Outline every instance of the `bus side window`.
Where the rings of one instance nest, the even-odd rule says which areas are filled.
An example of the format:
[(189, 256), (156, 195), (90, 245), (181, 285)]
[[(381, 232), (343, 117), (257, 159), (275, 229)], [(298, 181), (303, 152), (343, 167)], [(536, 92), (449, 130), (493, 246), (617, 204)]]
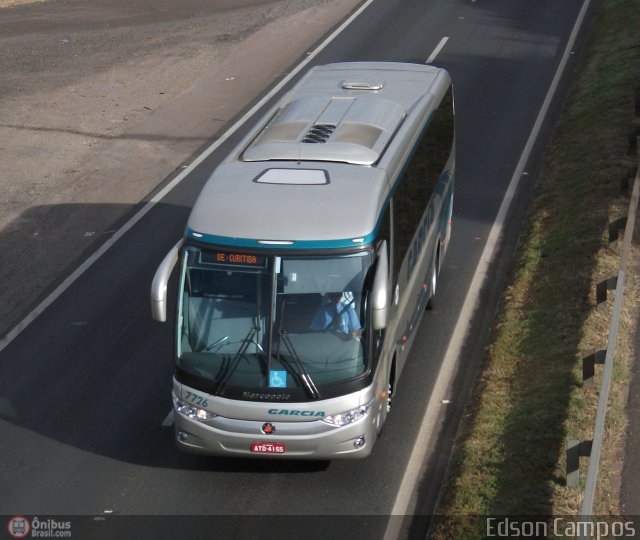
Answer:
[(443, 98), (437, 110), (425, 137), (424, 138), (424, 143), (429, 150), (430, 158), (426, 165), (426, 178), (432, 192), (448, 161), (453, 147), (454, 131), (453, 98), (453, 92), (451, 86)]
[(410, 245), (427, 205), (432, 189), (427, 183), (426, 174), (427, 149), (424, 145), (425, 137), (423, 137), (413, 155), (410, 162), (393, 195), (393, 268), (394, 283), (397, 281), (401, 265), (409, 249)]
[(394, 271), (393, 269), (394, 282), (397, 281), (399, 270), (438, 181), (446, 165), (452, 150), (454, 133), (453, 110), (453, 91), (450, 87), (429, 122), (415, 148), (412, 156), (393, 196)]

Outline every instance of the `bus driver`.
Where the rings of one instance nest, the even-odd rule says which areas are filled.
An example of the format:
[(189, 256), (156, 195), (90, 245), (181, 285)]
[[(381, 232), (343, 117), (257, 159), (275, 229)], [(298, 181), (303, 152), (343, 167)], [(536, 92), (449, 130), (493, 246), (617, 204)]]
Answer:
[(350, 335), (354, 337), (359, 336), (362, 328), (354, 306), (354, 297), (352, 293), (347, 291), (343, 293), (328, 293), (329, 301), (318, 308), (310, 324), (310, 329), (314, 331), (334, 331), (341, 334)]

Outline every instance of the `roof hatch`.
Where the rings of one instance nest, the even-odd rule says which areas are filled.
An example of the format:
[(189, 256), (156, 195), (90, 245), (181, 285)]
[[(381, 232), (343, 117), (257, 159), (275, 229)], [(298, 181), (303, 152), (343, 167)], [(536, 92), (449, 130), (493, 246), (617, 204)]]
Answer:
[(346, 90), (380, 91), (384, 87), (384, 82), (377, 81), (371, 80), (361, 79), (359, 80), (354, 80), (352, 81), (346, 80), (341, 83), (342, 88)]
[[(344, 162), (354, 164), (371, 165), (378, 160), (406, 115), (405, 110), (400, 105), (377, 94), (364, 94), (331, 97), (307, 96), (291, 102), (279, 109), (272, 119), (245, 150), (242, 157), (243, 161), (260, 161), (283, 160)], [(361, 89), (369, 83), (344, 81), (341, 86), (356, 85)]]

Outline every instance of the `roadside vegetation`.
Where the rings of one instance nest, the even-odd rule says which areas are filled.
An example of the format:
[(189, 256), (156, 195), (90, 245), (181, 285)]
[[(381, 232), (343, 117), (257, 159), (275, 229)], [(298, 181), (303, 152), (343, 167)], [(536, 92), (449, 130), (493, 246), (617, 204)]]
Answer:
[[(579, 488), (566, 487), (566, 438), (591, 439), (602, 367), (597, 365), (593, 389), (582, 384), (582, 351), (606, 348), (613, 294), (604, 309), (596, 307), (595, 283), (618, 274), (620, 247), (608, 245), (608, 222), (627, 214), (628, 198), (620, 193), (620, 184), (637, 160), (628, 157), (628, 126), (634, 115), (634, 92), (640, 85), (640, 7), (637, 0), (603, 0), (546, 158), (524, 231), (521, 235), (516, 263), (496, 319), (492, 339), (458, 436), (446, 486), (431, 533), (434, 538), (482, 538), (486, 532), (483, 515), (540, 516), (574, 516), (579, 514), (587, 461), (581, 458), (581, 484)], [(637, 331), (639, 287), (637, 273), (628, 272), (616, 360), (595, 512), (601, 515), (620, 514), (618, 495), (626, 419), (627, 384), (631, 379), (632, 339)], [(638, 269), (638, 253), (630, 267)]]

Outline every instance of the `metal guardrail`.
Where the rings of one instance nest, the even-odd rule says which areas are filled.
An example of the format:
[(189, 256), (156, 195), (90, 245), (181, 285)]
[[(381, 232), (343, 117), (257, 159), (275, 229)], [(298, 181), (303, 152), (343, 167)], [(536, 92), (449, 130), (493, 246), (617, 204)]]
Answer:
[(627, 271), (627, 267), (640, 193), (640, 170), (635, 178), (627, 222), (624, 233), (619, 273), (616, 281), (615, 298), (604, 364), (601, 387), (596, 416), (596, 420), (582, 507), (581, 516), (591, 516), (599, 464), (610, 385), (612, 376), (614, 356), (621, 310), (623, 300), (624, 284)]
[[(579, 487), (579, 457), (589, 457), (589, 462), (580, 517), (581, 522), (590, 522), (592, 514), (601, 453), (610, 386), (611, 386), (615, 350), (623, 299), (624, 285), (640, 194), (640, 170), (636, 168), (633, 188), (624, 233), (619, 272), (618, 276), (607, 279), (597, 285), (596, 300), (598, 304), (606, 300), (607, 291), (615, 289), (615, 298), (606, 350), (590, 351), (583, 359), (583, 377), (586, 384), (593, 384), (594, 367), (595, 363), (604, 365), (596, 415), (594, 432), (592, 440), (567, 439), (567, 486), (572, 487)], [(640, 135), (640, 118), (636, 118), (629, 126), (629, 155), (638, 155), (637, 139)], [(614, 242), (623, 222), (619, 220), (609, 225), (609, 240)], [(640, 88), (636, 93), (636, 115), (640, 116)], [(622, 187), (628, 191), (628, 184), (626, 179)], [(579, 538), (587, 540), (584, 532)], [(579, 530), (585, 531), (589, 529), (585, 527)]]

